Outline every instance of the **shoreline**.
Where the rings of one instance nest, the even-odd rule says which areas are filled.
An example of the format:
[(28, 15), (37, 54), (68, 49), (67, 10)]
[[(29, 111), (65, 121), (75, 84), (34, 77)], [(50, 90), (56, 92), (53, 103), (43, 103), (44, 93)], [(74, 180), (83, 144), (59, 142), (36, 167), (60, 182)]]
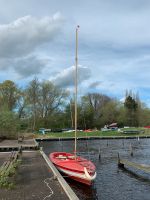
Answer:
[[(135, 136), (89, 136), (81, 137), (77, 137), (77, 140), (100, 140), (115, 139), (141, 139), (150, 138), (150, 135), (139, 136), (137, 135)], [(44, 137), (40, 138), (36, 138), (34, 139), (38, 142), (41, 141), (58, 141), (63, 140), (63, 141), (67, 140), (65, 141), (69, 140), (73, 140), (76, 138), (72, 137)]]

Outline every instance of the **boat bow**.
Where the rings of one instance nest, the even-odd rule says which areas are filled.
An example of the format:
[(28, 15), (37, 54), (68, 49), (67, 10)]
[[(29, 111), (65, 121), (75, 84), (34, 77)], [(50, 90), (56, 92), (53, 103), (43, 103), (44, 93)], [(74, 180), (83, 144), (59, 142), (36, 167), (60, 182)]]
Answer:
[(87, 170), (85, 166), (84, 168), (85, 175), (87, 178), (87, 179), (91, 181), (95, 179), (96, 177), (96, 171), (93, 176), (90, 175)]

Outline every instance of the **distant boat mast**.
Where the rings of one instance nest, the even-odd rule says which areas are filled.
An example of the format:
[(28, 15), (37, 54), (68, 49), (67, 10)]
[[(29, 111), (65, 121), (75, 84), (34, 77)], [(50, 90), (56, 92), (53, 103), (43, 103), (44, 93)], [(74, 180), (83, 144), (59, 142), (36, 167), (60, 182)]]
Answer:
[(74, 146), (75, 150), (74, 148), (75, 160), (76, 158), (77, 154), (76, 156), (77, 144), (77, 97), (78, 87), (77, 89), (78, 81), (78, 36), (79, 24), (76, 28), (76, 44), (75, 59), (75, 148)]

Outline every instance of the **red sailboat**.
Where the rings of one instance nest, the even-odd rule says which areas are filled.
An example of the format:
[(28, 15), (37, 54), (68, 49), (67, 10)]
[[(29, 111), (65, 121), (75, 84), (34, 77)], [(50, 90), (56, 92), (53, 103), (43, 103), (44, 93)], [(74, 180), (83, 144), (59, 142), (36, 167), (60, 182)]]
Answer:
[(59, 171), (63, 172), (64, 174), (73, 179), (79, 182), (89, 185), (91, 185), (93, 180), (96, 178), (96, 168), (94, 164), (90, 161), (82, 157), (78, 156), (77, 155), (76, 150), (77, 146), (77, 142), (76, 138), (77, 134), (77, 76), (78, 68), (77, 70), (78, 62), (77, 54), (78, 46), (78, 32), (79, 26), (77, 26), (76, 31), (76, 55), (75, 62), (76, 60), (75, 73), (75, 147), (74, 152), (73, 154), (65, 152), (54, 152), (49, 155), (49, 158)]
[(59, 171), (60, 171), (65, 174), (69, 177), (79, 182), (89, 185), (91, 185), (93, 180), (96, 178), (95, 166), (94, 165), (91, 161), (88, 161), (88, 160), (78, 156), (75, 157), (75, 155), (70, 153), (62, 152), (54, 152), (50, 154), (50, 159)]

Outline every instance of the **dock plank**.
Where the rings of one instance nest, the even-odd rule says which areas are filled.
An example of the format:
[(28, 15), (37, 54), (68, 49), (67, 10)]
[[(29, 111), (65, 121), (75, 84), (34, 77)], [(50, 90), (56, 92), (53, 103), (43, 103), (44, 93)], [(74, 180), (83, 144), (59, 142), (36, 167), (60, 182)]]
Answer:
[(125, 165), (135, 168), (139, 170), (141, 170), (147, 173), (150, 173), (150, 165), (142, 164), (137, 163), (129, 161), (124, 159), (120, 159), (119, 162), (119, 164), (124, 165)]
[(20, 143), (18, 143), (18, 140), (4, 140), (0, 142), (0, 151), (8, 151), (17, 150), (21, 148), (25, 150), (30, 149), (36, 149), (38, 148), (38, 144), (35, 139), (27, 139), (29, 140), (24, 140)]

